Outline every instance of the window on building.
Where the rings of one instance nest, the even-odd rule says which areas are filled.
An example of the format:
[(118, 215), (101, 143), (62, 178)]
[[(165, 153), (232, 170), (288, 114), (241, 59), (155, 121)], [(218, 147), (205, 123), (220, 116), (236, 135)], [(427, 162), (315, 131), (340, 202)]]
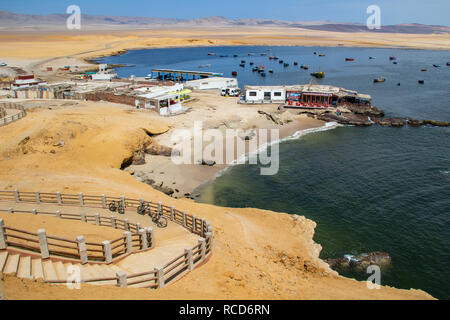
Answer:
[(249, 96), (253, 96), (253, 97), (257, 95), (257, 92), (254, 91), (250, 91), (249, 94)]
[(280, 92), (274, 92), (274, 96), (281, 97), (282, 95), (282, 93)]

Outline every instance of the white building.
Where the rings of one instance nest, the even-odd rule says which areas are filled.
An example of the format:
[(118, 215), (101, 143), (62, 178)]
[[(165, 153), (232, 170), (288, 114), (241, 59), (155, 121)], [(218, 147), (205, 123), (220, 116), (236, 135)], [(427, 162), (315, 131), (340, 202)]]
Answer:
[(188, 81), (186, 83), (186, 87), (193, 89), (200, 90), (214, 89), (231, 88), (238, 87), (238, 83), (237, 79), (233, 78), (215, 77), (211, 77), (207, 78)]
[(171, 86), (163, 86), (147, 87), (139, 88), (134, 91), (143, 93), (137, 95), (136, 103), (136, 107), (140, 108), (151, 109), (155, 110), (161, 115), (171, 115), (180, 113), (186, 110), (182, 105), (181, 101), (184, 88), (183, 84), (178, 83)]
[(245, 103), (284, 103), (286, 98), (286, 90), (284, 86), (245, 86)]
[(118, 78), (117, 74), (115, 73), (113, 69), (109, 69), (107, 68), (107, 64), (100, 64), (99, 67), (99, 71), (95, 74), (92, 75), (92, 80), (109, 80), (113, 79)]
[(21, 75), (16, 77), (14, 82), (12, 83), (11, 88), (13, 90), (31, 87), (33, 87), (46, 84), (46, 82), (37, 80), (34, 75)]

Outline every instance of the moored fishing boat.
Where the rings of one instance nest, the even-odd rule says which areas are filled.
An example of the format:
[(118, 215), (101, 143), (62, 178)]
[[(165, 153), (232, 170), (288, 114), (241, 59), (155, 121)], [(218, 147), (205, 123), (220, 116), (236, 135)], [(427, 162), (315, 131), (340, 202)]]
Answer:
[(424, 80), (418, 80), (419, 85), (420, 84), (424, 84)]
[(289, 63), (284, 63), (284, 67), (288, 67), (289, 65)]
[(268, 72), (273, 74), (274, 72), (271, 68)]
[(384, 77), (380, 77), (373, 80), (374, 83), (382, 82), (385, 82), (386, 80), (386, 78)]
[(391, 56), (390, 55), (389, 60), (393, 61), (397, 59), (396, 58), (395, 56)]
[(232, 71), (232, 76), (237, 76), (237, 71)]
[(321, 79), (325, 77), (325, 73), (324, 72), (320, 70), (320, 67), (318, 72), (316, 72), (310, 73), (310, 75), (315, 77), (316, 78)]
[(354, 58), (345, 58), (345, 61), (354, 61)]
[(438, 64), (433, 64), (433, 67), (439, 68), (441, 66)]

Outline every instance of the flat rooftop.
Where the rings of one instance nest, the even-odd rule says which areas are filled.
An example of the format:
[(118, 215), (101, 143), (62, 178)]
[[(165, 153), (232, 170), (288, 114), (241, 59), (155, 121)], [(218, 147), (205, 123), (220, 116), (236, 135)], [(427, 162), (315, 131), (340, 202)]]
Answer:
[(174, 73), (187, 74), (185, 73), (192, 74), (209, 76), (223, 76), (223, 73), (219, 73), (202, 71), (191, 71), (187, 70), (169, 69), (152, 69), (152, 72), (157, 72)]

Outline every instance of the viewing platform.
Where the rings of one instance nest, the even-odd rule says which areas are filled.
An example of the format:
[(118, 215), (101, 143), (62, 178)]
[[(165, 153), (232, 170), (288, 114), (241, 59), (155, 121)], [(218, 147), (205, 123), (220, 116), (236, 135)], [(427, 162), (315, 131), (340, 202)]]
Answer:
[(152, 69), (152, 72), (150, 74), (151, 79), (168, 80), (181, 81), (185, 81), (215, 77), (222, 77), (223, 73), (208, 72), (202, 71), (190, 71), (186, 70), (166, 69)]

